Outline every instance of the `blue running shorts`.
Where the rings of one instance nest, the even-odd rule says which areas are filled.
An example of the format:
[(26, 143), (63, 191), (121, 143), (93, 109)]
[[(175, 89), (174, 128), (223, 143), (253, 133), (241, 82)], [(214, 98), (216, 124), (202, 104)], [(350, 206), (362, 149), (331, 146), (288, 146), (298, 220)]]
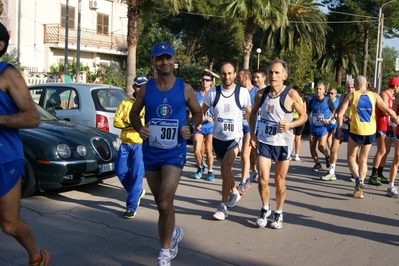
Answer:
[(258, 142), (258, 155), (269, 159), (273, 159), (275, 162), (289, 160), (293, 151), (293, 146), (277, 146), (269, 145), (264, 143)]
[(17, 160), (5, 163), (4, 164), (0, 164), (0, 197), (1, 197), (7, 194), (17, 183), (20, 179), (24, 172), (24, 161), (22, 158), (21, 160)]
[(350, 136), (354, 142), (355, 141), (357, 144), (362, 145), (367, 145), (372, 144), (375, 140), (376, 139), (375, 134), (370, 135), (366, 136), (359, 135), (352, 133), (350, 133)]

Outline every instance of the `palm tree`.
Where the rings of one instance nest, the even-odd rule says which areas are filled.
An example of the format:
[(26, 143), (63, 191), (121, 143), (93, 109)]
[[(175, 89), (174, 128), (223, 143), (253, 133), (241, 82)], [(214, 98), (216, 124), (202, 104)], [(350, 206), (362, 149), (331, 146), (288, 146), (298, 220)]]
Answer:
[(274, 30), (288, 24), (287, 15), (287, 1), (281, 0), (221, 0), (221, 5), (220, 12), (226, 16), (244, 20), (243, 21), (245, 26), (244, 31), (244, 47), (243, 69), (249, 69), (249, 61), (253, 45), (253, 36), (257, 26), (264, 29), (270, 28)]
[(288, 10), (287, 15), (289, 22), (289, 24), (284, 25), (275, 31), (269, 29), (265, 31), (267, 37), (267, 45), (273, 47), (278, 50), (293, 51), (294, 47), (300, 44), (308, 45), (312, 48), (313, 56), (320, 57), (325, 50), (326, 39), (326, 35), (329, 28), (327, 25), (327, 17), (318, 7), (312, 0), (291, 0), (288, 4)]
[(321, 69), (324, 69), (335, 75), (335, 79), (340, 87), (342, 85), (343, 77), (344, 72), (354, 75), (359, 75), (359, 68), (358, 64), (359, 58), (359, 46), (361, 50), (362, 43), (358, 36), (354, 34), (346, 27), (341, 26), (339, 31), (334, 31), (328, 34), (327, 39), (326, 52), (319, 61), (319, 65)]
[(182, 8), (191, 9), (191, 0), (161, 0), (157, 1), (149, 0), (120, 0), (125, 3), (126, 3), (127, 7), (128, 28), (127, 35), (127, 42), (128, 50), (126, 76), (126, 87), (131, 85), (136, 73), (136, 58), (137, 46), (139, 38), (139, 20), (140, 14), (147, 14), (151, 12), (154, 8), (160, 8), (164, 7), (164, 10), (168, 10), (171, 14), (177, 14)]

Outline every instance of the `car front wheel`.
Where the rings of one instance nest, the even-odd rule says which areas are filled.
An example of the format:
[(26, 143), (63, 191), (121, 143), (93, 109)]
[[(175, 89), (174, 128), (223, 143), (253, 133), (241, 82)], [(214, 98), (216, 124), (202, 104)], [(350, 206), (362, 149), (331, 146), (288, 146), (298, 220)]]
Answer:
[(37, 191), (37, 186), (35, 177), (34, 170), (30, 162), (25, 157), (25, 168), (24, 173), (21, 180), (21, 197), (23, 198), (33, 196)]

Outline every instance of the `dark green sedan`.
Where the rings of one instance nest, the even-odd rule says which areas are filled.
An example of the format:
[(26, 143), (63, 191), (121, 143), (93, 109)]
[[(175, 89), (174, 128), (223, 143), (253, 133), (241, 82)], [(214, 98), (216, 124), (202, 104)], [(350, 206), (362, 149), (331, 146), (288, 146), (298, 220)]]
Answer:
[(22, 189), (21, 193), (22, 197), (29, 197), (40, 191), (67, 187), (96, 182), (104, 178), (114, 176), (114, 163), (116, 159), (117, 151), (118, 136), (114, 134), (92, 127), (72, 123), (64, 120), (60, 120), (44, 109), (37, 105), (41, 120), (39, 127), (32, 129), (22, 129), (19, 131), (23, 144), (25, 159), (25, 173), (22, 179)]

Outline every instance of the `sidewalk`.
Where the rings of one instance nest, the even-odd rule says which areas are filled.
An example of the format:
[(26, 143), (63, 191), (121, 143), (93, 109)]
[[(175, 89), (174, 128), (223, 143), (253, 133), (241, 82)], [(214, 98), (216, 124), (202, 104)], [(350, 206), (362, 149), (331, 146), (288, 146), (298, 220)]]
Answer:
[[(179, 246), (179, 252), (171, 265), (302, 265), (392, 265), (395, 260), (399, 245), (399, 201), (385, 196), (387, 185), (377, 187), (366, 185), (363, 199), (352, 199), (354, 184), (347, 181), (350, 176), (346, 159), (346, 143), (341, 146), (337, 168), (337, 181), (323, 182), (318, 178), (326, 172), (312, 172), (313, 162), (310, 156), (308, 142), (304, 138), (300, 156), (302, 161), (292, 162), (287, 179), (287, 196), (284, 207), (284, 221), (282, 229), (276, 230), (269, 228), (256, 228), (255, 223), (261, 204), (256, 183), (242, 198), (235, 207), (229, 210), (229, 217), (224, 221), (215, 221), (211, 219), (221, 199), (220, 163), (215, 163), (215, 181), (197, 180), (191, 177), (196, 172), (190, 145), (186, 166), (175, 198), (176, 214), (176, 224), (184, 229), (184, 237)], [(45, 194), (22, 200), (21, 216), (33, 228), (39, 247), (51, 251), (51, 265), (63, 266), (68, 265), (156, 265), (159, 248), (157, 225), (158, 213), (146, 181), (143, 186), (147, 191), (133, 220), (123, 219), (126, 194), (117, 178), (113, 177), (100, 184), (81, 186), (74, 190), (52, 191)], [(26, 265), (27, 257), (24, 251), (15, 240), (0, 233), (0, 266)], [(271, 208), (275, 209), (274, 185), (271, 181)], [(240, 166), (239, 157), (235, 164), (236, 181), (239, 182)], [(370, 152), (369, 168), (375, 153), (375, 145)], [(386, 164), (391, 165), (393, 149)], [(388, 167), (384, 169), (387, 177), (389, 171)]]

